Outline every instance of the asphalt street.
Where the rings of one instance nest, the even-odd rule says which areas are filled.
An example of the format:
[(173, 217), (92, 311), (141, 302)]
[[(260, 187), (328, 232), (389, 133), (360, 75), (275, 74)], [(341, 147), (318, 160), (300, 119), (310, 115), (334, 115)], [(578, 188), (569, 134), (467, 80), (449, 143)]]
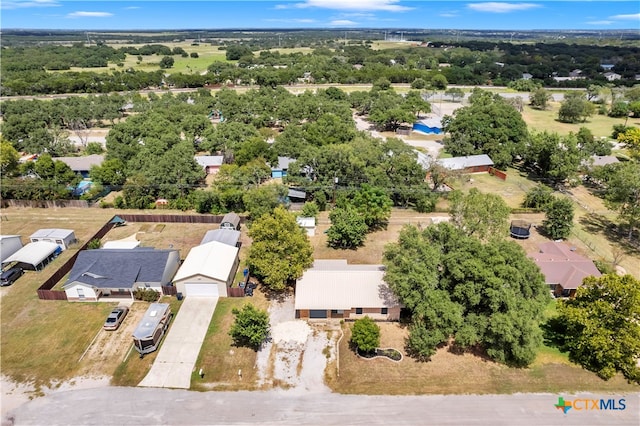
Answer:
[[(550, 394), (416, 396), (368, 396), (292, 391), (242, 392), (195, 392), (184, 390), (141, 388), (101, 387), (101, 388), (58, 392), (31, 401), (17, 408), (3, 419), (3, 425), (214, 425), (241, 424), (280, 425), (428, 425), (581, 425), (640, 425), (640, 393), (607, 395), (593, 394), (562, 395), (565, 401), (576, 402), (576, 409), (570, 409), (566, 414), (556, 407), (559, 395)], [(577, 400), (598, 400), (602, 398), (618, 400), (624, 398), (625, 410), (591, 409), (589, 403), (577, 404)]]

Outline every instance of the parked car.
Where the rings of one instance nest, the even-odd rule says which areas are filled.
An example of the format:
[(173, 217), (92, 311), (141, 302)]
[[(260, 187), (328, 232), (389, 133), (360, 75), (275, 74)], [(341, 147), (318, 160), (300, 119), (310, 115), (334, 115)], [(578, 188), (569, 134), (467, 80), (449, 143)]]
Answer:
[(15, 266), (8, 269), (1, 274), (0, 282), (0, 286), (7, 286), (13, 284), (19, 277), (23, 275), (23, 269)]
[(119, 306), (112, 310), (104, 324), (103, 328), (106, 330), (117, 330), (129, 311), (129, 308), (125, 306)]

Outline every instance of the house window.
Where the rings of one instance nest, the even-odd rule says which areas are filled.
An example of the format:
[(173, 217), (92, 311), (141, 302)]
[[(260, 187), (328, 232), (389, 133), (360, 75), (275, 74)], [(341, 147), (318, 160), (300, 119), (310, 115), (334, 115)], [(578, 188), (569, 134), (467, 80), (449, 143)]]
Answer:
[(339, 312), (336, 310), (331, 310), (332, 315), (333, 314), (337, 314)]
[(77, 292), (79, 299), (83, 299), (85, 298), (84, 289), (79, 288), (78, 287)]
[(356, 314), (362, 314), (363, 312), (363, 308), (356, 308)]
[(381, 308), (381, 314), (386, 315), (388, 314), (388, 308), (384, 307), (386, 308)]

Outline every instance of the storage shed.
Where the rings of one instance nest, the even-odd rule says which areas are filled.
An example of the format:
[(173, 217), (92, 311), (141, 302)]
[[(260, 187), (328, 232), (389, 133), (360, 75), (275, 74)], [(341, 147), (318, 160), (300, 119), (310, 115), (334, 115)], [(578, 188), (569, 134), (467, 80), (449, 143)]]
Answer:
[(41, 242), (41, 241), (54, 243), (60, 246), (61, 250), (66, 250), (70, 245), (76, 241), (76, 238), (73, 230), (65, 229), (41, 229), (33, 233), (30, 237), (30, 241), (33, 242)]
[(240, 230), (240, 219), (239, 215), (233, 212), (225, 214), (220, 224), (220, 229)]
[(206, 174), (216, 174), (219, 170), (223, 163), (224, 157), (222, 156), (195, 156), (194, 158), (197, 163), (205, 170)]
[(226, 229), (217, 229), (213, 230), (207, 231), (200, 243), (202, 245), (213, 241), (217, 241), (231, 246), (238, 247), (239, 241), (241, 236), (241, 232), (236, 230)]
[(307, 236), (315, 236), (316, 222), (315, 217), (307, 217), (299, 216), (295, 219), (299, 226), (301, 226), (306, 232)]
[(15, 253), (23, 247), (21, 239), (19, 235), (0, 235), (0, 263), (4, 262), (4, 260)]
[(175, 276), (174, 281), (177, 291), (188, 297), (224, 297), (228, 295), (227, 289), (232, 283), (239, 264), (239, 248), (217, 241), (212, 241), (192, 248)]

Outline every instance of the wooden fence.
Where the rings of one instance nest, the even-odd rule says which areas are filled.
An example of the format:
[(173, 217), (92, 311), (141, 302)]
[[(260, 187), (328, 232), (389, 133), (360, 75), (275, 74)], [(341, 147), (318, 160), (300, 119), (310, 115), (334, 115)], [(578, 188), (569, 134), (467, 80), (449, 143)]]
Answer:
[[(218, 224), (222, 222), (224, 215), (208, 215), (204, 214), (198, 215), (185, 215), (163, 214), (118, 214), (119, 217), (129, 222), (142, 222), (159, 223), (163, 222), (172, 223), (203, 223)], [(244, 224), (245, 218), (240, 216), (240, 222)]]
[(114, 224), (110, 220), (97, 231), (88, 241), (50, 277), (39, 287), (37, 291), (39, 300), (68, 300), (65, 291), (56, 290), (52, 290), (55, 286), (72, 268), (81, 250), (85, 250), (92, 240), (101, 238), (113, 228)]
[(42, 208), (63, 208), (67, 207), (82, 208), (89, 208), (89, 203), (85, 200), (25, 200), (5, 199), (1, 199), (0, 205), (2, 208), (13, 207)]
[(499, 170), (489, 166), (488, 173), (504, 181), (505, 180), (507, 179), (507, 174), (504, 172)]
[(167, 286), (162, 286), (162, 293), (165, 295), (173, 296), (177, 295), (177, 289), (175, 286), (169, 285)]
[(236, 287), (230, 287), (227, 289), (228, 297), (243, 297), (245, 296), (245, 292), (244, 288)]

